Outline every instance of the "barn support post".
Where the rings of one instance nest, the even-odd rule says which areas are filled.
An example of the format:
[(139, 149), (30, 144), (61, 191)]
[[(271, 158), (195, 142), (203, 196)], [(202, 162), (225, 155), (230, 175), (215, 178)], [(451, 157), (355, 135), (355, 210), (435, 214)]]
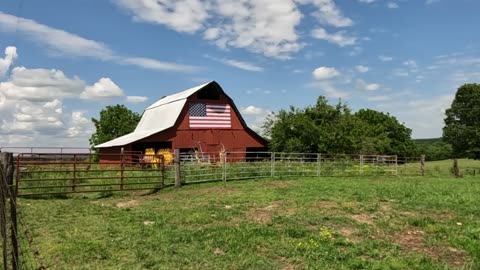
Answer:
[(181, 186), (181, 182), (180, 165), (180, 150), (178, 149), (174, 149), (174, 159), (175, 177), (175, 187), (179, 187)]
[(425, 174), (425, 155), (421, 155), (420, 162), (420, 168), (421, 176), (424, 176)]

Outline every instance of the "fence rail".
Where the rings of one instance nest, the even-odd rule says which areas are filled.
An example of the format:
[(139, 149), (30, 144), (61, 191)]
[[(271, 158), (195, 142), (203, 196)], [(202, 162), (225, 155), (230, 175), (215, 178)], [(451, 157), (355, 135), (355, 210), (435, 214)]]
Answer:
[(16, 155), (15, 190), (20, 195), (49, 195), (94, 192), (107, 192), (135, 190), (157, 190), (167, 186), (213, 181), (225, 181), (257, 178), (316, 177), (339, 176), (343, 177), (356, 176), (371, 176), (422, 175), (421, 157), (405, 158), (392, 155), (352, 155), (342, 154), (336, 155), (301, 153), (249, 152), (182, 153), (176, 152), (173, 159), (166, 160), (162, 155), (146, 155), (139, 152), (124, 152), (120, 154), (102, 154), (102, 159), (108, 159), (109, 164), (95, 161), (96, 155), (89, 153), (20, 153)]

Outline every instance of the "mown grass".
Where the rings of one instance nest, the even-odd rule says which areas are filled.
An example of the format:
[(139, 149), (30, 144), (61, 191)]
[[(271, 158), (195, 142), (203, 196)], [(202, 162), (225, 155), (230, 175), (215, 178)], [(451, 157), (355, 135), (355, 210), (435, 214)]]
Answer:
[(34, 237), (34, 247), (39, 249), (41, 258), (48, 269), (480, 269), (480, 179), (476, 177), (457, 179), (446, 177), (396, 177), (344, 178), (335, 177), (313, 178), (290, 177), (282, 180), (269, 179), (229, 182), (226, 188), (220, 182), (164, 189), (153, 195), (130, 194), (115, 194), (111, 197), (100, 198), (93, 194), (62, 199), (18, 199), (22, 215)]

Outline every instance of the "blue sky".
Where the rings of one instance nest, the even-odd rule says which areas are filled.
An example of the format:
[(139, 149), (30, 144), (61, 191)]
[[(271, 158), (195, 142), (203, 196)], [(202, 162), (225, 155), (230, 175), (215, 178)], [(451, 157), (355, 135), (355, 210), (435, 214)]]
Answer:
[(464, 83), (480, 82), (480, 37), (478, 33), (480, 1), (474, 0), (192, 0), (93, 0), (75, 1), (55, 0), (43, 1), (0, 1), (0, 146), (86, 146), (93, 129), (90, 118), (96, 117), (104, 106), (120, 103), (139, 113), (159, 98), (213, 80), (217, 81), (234, 101), (251, 128), (259, 130), (267, 113), (294, 105), (298, 107), (313, 105), (319, 95), (324, 95), (334, 104), (340, 99), (354, 109), (369, 108), (391, 113), (412, 129), (414, 138), (441, 137), (444, 110), (450, 106), (457, 88)]

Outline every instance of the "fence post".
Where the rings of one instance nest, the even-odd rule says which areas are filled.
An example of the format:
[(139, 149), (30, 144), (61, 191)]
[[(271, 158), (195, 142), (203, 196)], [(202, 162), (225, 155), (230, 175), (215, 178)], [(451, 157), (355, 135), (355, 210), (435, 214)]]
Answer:
[(395, 173), (394, 171), (396, 177), (397, 175), (398, 177), (398, 155), (395, 155)]
[(274, 177), (275, 175), (275, 152), (272, 152), (271, 155), (271, 177)]
[(224, 183), (224, 187), (228, 186), (227, 185), (227, 170), (226, 172), (227, 168), (226, 164), (227, 162), (227, 152), (224, 151), (222, 152), (223, 156), (222, 154), (222, 159), (221, 161), (223, 166), (222, 170), (223, 168), (223, 173), (222, 178), (224, 179), (222, 179)]
[(124, 164), (125, 160), (124, 159), (124, 149), (122, 146), (121, 151), (121, 155), (120, 160), (121, 158), (120, 171), (120, 190), (123, 190), (124, 186)]
[(8, 191), (7, 190), (7, 182), (5, 172), (4, 159), (3, 152), (0, 160), (0, 226), (2, 241), (3, 266), (3, 269), (7, 269), (8, 258), (7, 241), (8, 243), (7, 237), (7, 233), (6, 212), (7, 208), (6, 201)]
[(179, 149), (175, 149), (174, 152), (174, 159), (175, 177), (175, 187), (179, 187), (181, 186), (181, 182), (180, 165), (180, 151)]
[(3, 181), (2, 186), (5, 188), (3, 192), (10, 195), (10, 211), (11, 227), (12, 261), (12, 270), (18, 270), (18, 254), (17, 227), (17, 218), (16, 195), (16, 190), (13, 184), (14, 171), (13, 154), (11, 153), (1, 153), (1, 158), (0, 158), (2, 166)]
[(425, 155), (421, 155), (420, 165), (421, 175), (422, 176), (426, 175), (425, 174)]
[(455, 158), (453, 161), (453, 168), (454, 176), (458, 178), (459, 176), (460, 178), (460, 172), (458, 164), (458, 159)]
[(321, 155), (319, 152), (317, 155), (317, 176), (318, 178), (321, 174)]
[(364, 161), (363, 159), (363, 155), (360, 155), (360, 164), (359, 171), (360, 175), (363, 175), (363, 165)]

